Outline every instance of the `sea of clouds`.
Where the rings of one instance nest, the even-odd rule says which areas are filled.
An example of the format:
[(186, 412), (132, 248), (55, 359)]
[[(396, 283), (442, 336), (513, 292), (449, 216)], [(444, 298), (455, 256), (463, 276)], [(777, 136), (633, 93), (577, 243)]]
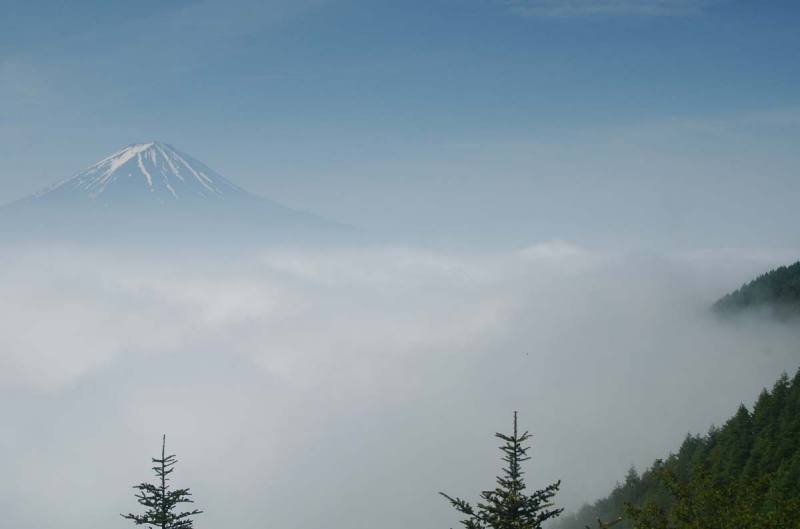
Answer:
[(117, 514), (138, 510), (130, 485), (150, 479), (149, 458), (158, 454), (161, 433), (180, 460), (174, 484), (191, 488), (203, 513), (196, 527), (370, 528), (455, 527), (459, 519), (437, 492), (441, 490), (471, 499), (491, 486), (500, 463), (493, 432), (509, 430), (514, 409), (535, 438), (527, 479), (534, 488), (562, 478), (558, 503), (571, 509), (606, 493), (633, 463), (639, 468), (677, 448), (686, 432), (703, 432), (732, 414), (740, 402), (749, 404), (785, 370), (793, 373), (800, 362), (800, 332), (795, 327), (757, 320), (719, 321), (707, 309), (717, 297), (768, 268), (792, 261), (793, 252), (734, 250), (665, 255), (601, 251), (556, 241), (511, 251), (461, 253), (400, 246), (325, 248), (269, 248), (242, 251), (158, 250), (60, 245), (21, 245), (0, 247), (0, 509), (9, 528), (122, 528), (130, 524)]

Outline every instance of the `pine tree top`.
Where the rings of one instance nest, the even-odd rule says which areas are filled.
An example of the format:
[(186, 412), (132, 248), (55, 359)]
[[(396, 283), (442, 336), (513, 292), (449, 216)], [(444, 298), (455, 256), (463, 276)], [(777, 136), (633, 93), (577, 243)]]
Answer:
[(467, 529), (540, 529), (543, 522), (559, 515), (564, 509), (554, 509), (552, 500), (560, 486), (560, 481), (529, 494), (525, 494), (526, 485), (523, 476), (521, 464), (531, 458), (526, 454), (530, 448), (524, 444), (531, 436), (527, 430), (523, 434), (518, 433), (517, 412), (514, 411), (513, 432), (509, 435), (496, 432), (495, 436), (505, 442), (499, 447), (503, 455), (502, 460), (506, 463), (501, 475), (497, 477), (495, 489), (482, 492), (480, 496), (482, 500), (474, 506), (458, 497), (452, 497), (442, 492), (439, 493), (451, 502), (454, 508), (467, 517), (460, 522)]
[(196, 509), (190, 511), (176, 512), (177, 507), (183, 503), (192, 503), (190, 489), (186, 488), (171, 489), (169, 476), (174, 472), (174, 465), (178, 462), (175, 454), (167, 455), (165, 448), (165, 434), (162, 438), (162, 448), (160, 457), (152, 458), (151, 461), (155, 464), (152, 468), (158, 480), (156, 484), (142, 483), (133, 487), (137, 492), (135, 496), (139, 504), (146, 508), (144, 514), (139, 515), (131, 513), (121, 516), (133, 521), (135, 525), (147, 525), (163, 529), (193, 529), (193, 517), (203, 512)]

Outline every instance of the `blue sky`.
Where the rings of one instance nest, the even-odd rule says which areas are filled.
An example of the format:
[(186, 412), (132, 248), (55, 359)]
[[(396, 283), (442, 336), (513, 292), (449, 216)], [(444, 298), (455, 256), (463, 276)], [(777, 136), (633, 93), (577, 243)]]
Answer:
[[(511, 240), (561, 238), (632, 239), (681, 240), (700, 223), (713, 233), (691, 243), (727, 245), (757, 241), (795, 217), (790, 207), (800, 195), (795, 148), (800, 128), (800, 70), (797, 66), (800, 13), (796, 3), (695, 0), (477, 0), (408, 2), (311, 0), (250, 2), (142, 1), (134, 3), (89, 1), (4, 2), (0, 39), (0, 201), (7, 202), (72, 173), (128, 143), (157, 139), (169, 142), (203, 160), (229, 178), (261, 194), (355, 224), (441, 239), (508, 234)], [(737, 214), (744, 225), (725, 231)], [(800, 242), (786, 236), (779, 244)]]

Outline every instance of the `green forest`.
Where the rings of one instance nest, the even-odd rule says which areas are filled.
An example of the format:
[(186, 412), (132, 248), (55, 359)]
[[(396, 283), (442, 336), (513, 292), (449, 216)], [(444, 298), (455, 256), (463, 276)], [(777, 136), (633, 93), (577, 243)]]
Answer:
[[(751, 410), (741, 404), (732, 417), (720, 427), (712, 426), (706, 435), (687, 435), (677, 452), (655, 462), (641, 474), (633, 467), (608, 496), (581, 508), (579, 512), (563, 515), (551, 526), (555, 529), (582, 529), (612, 523), (619, 529), (784, 529), (800, 528), (800, 369), (792, 379), (784, 373), (770, 389), (764, 389)], [(784, 320), (800, 315), (800, 261), (788, 266), (782, 266), (760, 276), (718, 300), (712, 307), (717, 314), (728, 317), (754, 310)]]
[(587, 526), (596, 526), (598, 520), (622, 520), (616, 527), (623, 529), (728, 529), (787, 529), (800, 528), (800, 369), (794, 377), (781, 376), (770, 390), (763, 390), (751, 411), (742, 405), (722, 427), (712, 427), (706, 435), (687, 435), (678, 451), (663, 460), (658, 460), (640, 475), (633, 467), (608, 496), (582, 508), (576, 513), (563, 516), (552, 526), (557, 529), (583, 529)]
[(714, 304), (714, 310), (718, 313), (724, 315), (734, 315), (753, 309), (767, 312), (774, 316), (784, 319), (800, 315), (800, 261), (788, 266), (782, 266), (760, 276), (733, 292), (724, 296)]

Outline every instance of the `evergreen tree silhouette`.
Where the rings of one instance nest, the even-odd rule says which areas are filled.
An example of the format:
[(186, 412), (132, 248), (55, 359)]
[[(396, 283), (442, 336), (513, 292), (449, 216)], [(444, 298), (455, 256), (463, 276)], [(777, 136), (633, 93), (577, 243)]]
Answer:
[(564, 509), (552, 509), (552, 499), (560, 487), (560, 480), (527, 496), (521, 463), (530, 459), (526, 452), (531, 448), (523, 445), (531, 436), (527, 431), (520, 435), (517, 426), (517, 412), (514, 412), (513, 432), (510, 436), (498, 433), (494, 435), (505, 442), (500, 448), (504, 455), (502, 459), (506, 464), (502, 475), (497, 477), (495, 489), (480, 493), (483, 501), (474, 506), (457, 497), (452, 497), (442, 492), (439, 493), (451, 502), (453, 507), (467, 517), (461, 523), (467, 529), (540, 529), (543, 522), (560, 514)]
[(162, 438), (162, 446), (161, 457), (151, 459), (154, 464), (152, 468), (158, 479), (158, 484), (142, 483), (133, 487), (138, 492), (136, 496), (138, 503), (146, 508), (145, 514), (139, 515), (130, 513), (122, 516), (127, 519), (131, 520), (137, 525), (148, 525), (155, 528), (164, 529), (193, 529), (192, 517), (203, 512), (196, 509), (191, 511), (175, 512), (178, 505), (184, 503), (193, 503), (189, 488), (172, 490), (169, 484), (170, 476), (173, 472), (177, 459), (175, 455), (165, 455), (165, 434)]

